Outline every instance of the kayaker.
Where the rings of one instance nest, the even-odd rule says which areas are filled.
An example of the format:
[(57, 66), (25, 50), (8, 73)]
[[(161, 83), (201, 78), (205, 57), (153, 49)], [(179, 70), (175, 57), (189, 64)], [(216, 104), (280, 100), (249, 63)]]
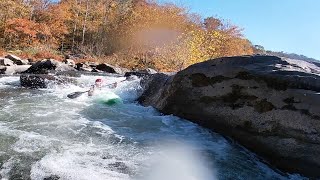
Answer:
[(101, 81), (103, 80), (99, 78), (97, 79), (96, 79), (95, 83), (95, 87), (99, 88), (100, 89), (101, 89), (103, 81)]
[[(99, 78), (97, 79), (96, 79), (95, 83), (95, 87), (101, 89), (103, 85), (103, 80)], [(117, 87), (117, 82), (113, 82), (115, 83), (104, 85), (107, 86), (108, 88), (112, 88), (112, 89)]]
[[(93, 85), (91, 85), (90, 89), (86, 91), (74, 92), (67, 95), (68, 98), (74, 99), (80, 96), (85, 93), (88, 93), (88, 96), (93, 96), (94, 92), (96, 89), (97, 88), (101, 89), (103, 85), (103, 83), (102, 79), (99, 78), (95, 80), (95, 84)], [(115, 83), (108, 84), (104, 85), (107, 87), (111, 89), (112, 89), (116, 88), (119, 82), (113, 82)], [(134, 80), (134, 76), (127, 76), (129, 77), (125, 77), (127, 78), (121, 81), (120, 82), (129, 81)]]
[(88, 96), (93, 96), (95, 89), (96, 88), (101, 89), (103, 81), (101, 81), (103, 80), (99, 78), (95, 80), (95, 84), (93, 86), (92, 84), (88, 92)]

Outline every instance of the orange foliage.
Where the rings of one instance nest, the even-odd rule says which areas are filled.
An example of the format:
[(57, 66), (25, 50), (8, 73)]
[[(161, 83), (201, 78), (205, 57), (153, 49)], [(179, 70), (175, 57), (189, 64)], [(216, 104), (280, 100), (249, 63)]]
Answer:
[[(142, 68), (149, 67), (164, 71), (173, 71), (182, 69), (192, 64), (212, 58), (249, 54), (253, 54), (251, 43), (242, 36), (240, 28), (217, 18), (211, 17), (202, 20), (199, 15), (189, 13), (183, 8), (170, 4), (160, 5), (154, 1), (144, 0), (123, 1), (115, 0), (61, 0), (57, 3), (47, 0), (0, 0), (0, 7), (1, 12), (0, 17), (0, 44), (7, 49), (31, 48), (40, 46), (46, 48), (31, 54), (37, 58), (57, 57), (46, 49), (52, 49), (77, 53), (81, 52), (90, 55), (87, 57), (96, 57), (103, 62), (109, 62), (130, 68)], [(4, 7), (12, 7), (17, 14), (13, 16), (11, 11)]]
[(63, 60), (63, 57), (48, 51), (41, 51), (37, 53), (33, 56), (33, 58), (38, 59), (47, 59), (47, 58), (59, 60)]
[(5, 50), (1, 48), (0, 49), (0, 56), (4, 56), (5, 54)]

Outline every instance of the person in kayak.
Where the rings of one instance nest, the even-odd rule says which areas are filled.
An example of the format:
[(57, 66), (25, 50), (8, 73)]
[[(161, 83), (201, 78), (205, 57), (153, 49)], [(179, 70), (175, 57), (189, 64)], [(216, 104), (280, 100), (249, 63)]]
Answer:
[(95, 80), (95, 87), (96, 87), (100, 89), (101, 89), (103, 81), (101, 81), (103, 80), (99, 78)]
[[(91, 86), (88, 92), (88, 96), (92, 96), (94, 93), (96, 88), (97, 89), (101, 90), (101, 89), (103, 86), (103, 80), (100, 78), (99, 78), (95, 80), (95, 84)], [(116, 88), (117, 86), (117, 82), (114, 83), (105, 85), (108, 87), (111, 88)]]

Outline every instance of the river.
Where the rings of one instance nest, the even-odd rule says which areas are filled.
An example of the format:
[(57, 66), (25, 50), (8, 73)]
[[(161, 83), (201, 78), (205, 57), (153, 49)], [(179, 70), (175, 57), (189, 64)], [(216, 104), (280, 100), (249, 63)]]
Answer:
[(139, 84), (139, 79), (121, 83), (114, 89), (103, 88), (100, 92), (114, 93), (123, 100), (114, 105), (108, 105), (98, 102), (96, 96), (89, 97), (85, 94), (75, 99), (70, 99), (66, 97), (70, 92), (87, 90), (97, 77), (103, 78), (105, 82), (110, 83), (123, 80), (123, 77), (91, 75), (83, 75), (74, 80), (78, 83), (59, 85), (51, 84), (49, 88), (40, 90), (20, 88), (19, 76), (0, 76), (0, 179), (14, 179), (55, 180), (59, 179), (78, 180), (124, 180), (128, 179), (139, 180), (162, 180), (166, 179), (183, 180), (240, 179), (305, 179), (298, 175), (283, 173), (270, 167), (259, 160), (255, 155), (239, 145), (224, 137), (183, 119), (173, 116), (161, 114), (151, 107), (143, 107), (135, 101), (141, 91)]

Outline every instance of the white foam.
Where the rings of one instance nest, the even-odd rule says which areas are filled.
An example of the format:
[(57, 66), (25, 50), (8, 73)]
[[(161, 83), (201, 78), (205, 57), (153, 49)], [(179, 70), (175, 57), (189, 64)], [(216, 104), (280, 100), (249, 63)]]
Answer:
[(14, 165), (14, 164), (18, 162), (14, 157), (12, 157), (2, 165), (0, 172), (0, 174), (2, 178), (1, 180), (9, 180), (10, 178), (10, 174), (9, 174)]
[[(99, 146), (97, 147), (90, 145), (86, 145), (83, 144), (79, 145), (74, 145), (67, 148), (60, 153), (49, 154), (33, 165), (31, 171), (31, 178), (35, 180), (40, 180), (51, 175), (55, 175), (59, 177), (63, 180), (65, 179), (72, 180), (106, 180), (104, 179), (117, 180), (121, 179), (123, 180), (130, 179), (129, 175), (116, 170), (111, 168), (110, 164), (113, 164), (118, 161), (114, 158), (105, 158), (103, 157), (105, 149)], [(126, 160), (121, 162), (130, 168), (134, 164), (126, 162)], [(111, 151), (113, 149), (108, 149)]]
[(0, 88), (15, 87), (16, 85), (16, 87), (20, 86), (20, 80), (19, 76), (3, 76), (1, 77), (0, 75)]
[(185, 144), (175, 142), (174, 144), (170, 143), (166, 143), (162, 145), (159, 149), (159, 153), (151, 159), (151, 168), (148, 168), (144, 175), (142, 179), (147, 180), (179, 179), (188, 180), (213, 180), (217, 179), (215, 176), (215, 170), (211, 168), (209, 170), (208, 165), (204, 164), (205, 160), (197, 153), (193, 149), (193, 147)]
[(34, 133), (24, 133), (19, 136), (19, 140), (12, 145), (12, 149), (17, 152), (31, 155), (32, 153), (36, 152), (40, 152), (46, 150), (51, 150), (52, 147), (57, 145), (58, 143), (59, 145), (59, 140), (51, 138), (49, 138), (45, 136)]

